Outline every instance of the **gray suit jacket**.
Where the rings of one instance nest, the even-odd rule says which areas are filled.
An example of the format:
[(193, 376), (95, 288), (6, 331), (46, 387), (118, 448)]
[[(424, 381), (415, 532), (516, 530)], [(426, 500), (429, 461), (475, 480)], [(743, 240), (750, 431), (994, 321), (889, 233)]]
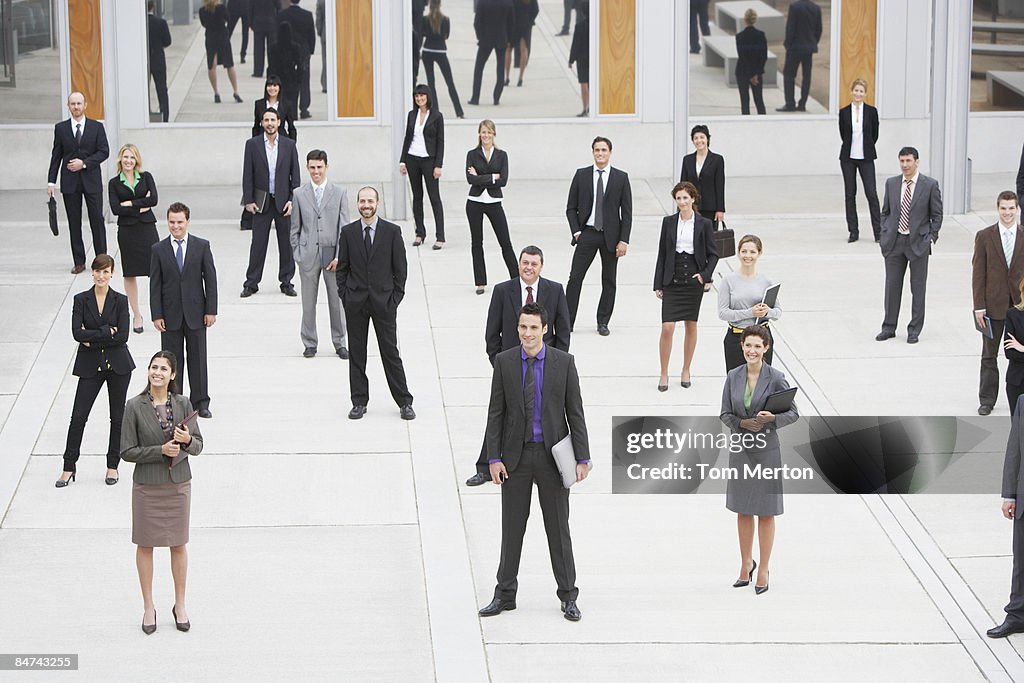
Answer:
[[(743, 400), (746, 387), (747, 366), (744, 364), (729, 371), (723, 391), (720, 419), (734, 432), (744, 431), (739, 424), (741, 420), (753, 417), (764, 408), (767, 399), (771, 394), (787, 389), (789, 385), (783, 372), (764, 362), (752, 397), (749, 411), (745, 409)], [(765, 434), (766, 450), (779, 448), (777, 430), (796, 421), (799, 416), (795, 401), (790, 410), (776, 415), (776, 422), (761, 430)]]
[[(163, 484), (169, 482), (182, 483), (191, 480), (189, 458), (184, 458), (170, 470), (160, 448), (166, 441), (156, 414), (146, 394), (131, 397), (126, 403), (122, 424), (120, 454), (122, 460), (136, 463), (132, 481), (143, 485)], [(175, 424), (179, 424), (193, 411), (188, 398), (178, 394), (171, 394), (172, 411)], [(197, 421), (191, 430), (192, 441), (184, 450), (191, 456), (198, 456), (203, 450), (203, 440)]]
[[(509, 472), (515, 471), (521, 457), (524, 443), (523, 437), (527, 419), (534, 419), (526, 416), (523, 392), (521, 345), (499, 353), (495, 358), (486, 431), (486, 446), (489, 459), (500, 458)], [(550, 453), (552, 447), (571, 432), (573, 448), (577, 461), (590, 460), (589, 442), (578, 375), (572, 355), (546, 345), (544, 375), (542, 387), (541, 419), (545, 450)]]
[[(1024, 480), (1020, 476), (1021, 455), (1024, 450), (1024, 433), (1022, 429), (1021, 421), (1024, 416), (1023, 404), (1019, 400), (1012, 414), (1011, 429), (1007, 444), (1004, 462), (1001, 494), (1004, 499), (1024, 500)], [(1015, 516), (1017, 519), (1024, 517), (1024, 505), (1017, 504)]]
[(304, 184), (293, 193), (293, 211), (291, 215), (290, 240), (294, 259), (301, 269), (308, 270), (327, 264), (321, 261), (321, 253), (331, 254), (327, 262), (337, 257), (338, 238), (342, 226), (350, 222), (347, 189), (327, 181), (320, 208), (317, 208), (312, 183)]
[[(909, 224), (911, 248), (917, 258), (931, 253), (931, 245), (937, 242), (943, 216), (941, 193), (936, 180), (919, 173), (909, 209)], [(881, 208), (881, 227), (880, 248), (883, 256), (888, 256), (895, 247), (899, 223), (903, 176), (899, 175), (886, 179), (884, 199)]]

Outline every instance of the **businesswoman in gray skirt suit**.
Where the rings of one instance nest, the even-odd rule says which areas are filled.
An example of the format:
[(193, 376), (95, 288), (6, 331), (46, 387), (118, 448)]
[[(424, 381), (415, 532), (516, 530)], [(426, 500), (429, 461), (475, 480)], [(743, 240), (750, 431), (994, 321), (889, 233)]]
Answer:
[[(745, 465), (767, 468), (781, 467), (781, 454), (777, 430), (793, 422), (799, 417), (795, 403), (787, 411), (776, 415), (764, 410), (768, 396), (789, 387), (784, 373), (764, 362), (764, 354), (770, 348), (771, 338), (762, 326), (750, 326), (741, 334), (741, 343), (746, 363), (728, 372), (723, 392), (720, 419), (735, 433), (756, 436), (763, 433), (763, 444), (730, 453), (729, 466), (741, 476), (727, 481), (726, 508), (736, 513), (741, 560), (739, 579), (732, 585), (737, 588), (749, 585), (756, 569), (755, 594), (759, 595), (768, 591), (769, 565), (775, 534), (775, 516), (783, 514), (783, 495), (781, 478), (744, 478)], [(757, 526), (761, 566), (752, 557), (755, 523), (754, 516), (758, 517)]]
[(187, 567), (186, 545), (189, 537), (190, 487), (191, 474), (188, 457), (183, 457), (171, 468), (169, 458), (180, 455), (197, 456), (203, 451), (203, 441), (197, 422), (191, 427), (182, 423), (193, 411), (188, 399), (179, 394), (175, 383), (177, 364), (174, 353), (159, 350), (151, 359), (147, 369), (148, 383), (145, 391), (127, 401), (121, 432), (121, 459), (136, 463), (133, 478), (132, 511), (133, 524), (132, 541), (137, 545), (136, 562), (144, 603), (142, 630), (148, 635), (156, 631), (156, 612), (152, 597), (153, 547), (170, 547), (175, 603), (172, 611), (178, 631), (188, 631), (190, 625), (185, 606)]

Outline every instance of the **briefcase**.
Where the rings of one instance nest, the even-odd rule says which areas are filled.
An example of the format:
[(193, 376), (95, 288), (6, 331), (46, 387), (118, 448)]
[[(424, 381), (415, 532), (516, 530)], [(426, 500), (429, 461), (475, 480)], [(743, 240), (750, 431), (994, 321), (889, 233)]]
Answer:
[(47, 202), (48, 206), (48, 214), (49, 226), (53, 236), (58, 236), (57, 208), (56, 201), (53, 197), (50, 197)]
[(714, 225), (713, 238), (720, 259), (735, 256), (736, 251), (734, 231), (727, 228), (724, 221), (715, 221)]

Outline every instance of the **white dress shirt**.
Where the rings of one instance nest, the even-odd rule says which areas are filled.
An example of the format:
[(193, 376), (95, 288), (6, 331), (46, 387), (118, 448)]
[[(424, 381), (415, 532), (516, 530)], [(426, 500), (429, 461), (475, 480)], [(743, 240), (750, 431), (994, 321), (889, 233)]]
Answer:
[[(478, 196), (468, 195), (466, 200), (486, 204), (500, 203), (503, 199), (500, 197), (491, 196), (491, 188), (484, 188), (484, 191)], [(493, 146), (489, 152), (481, 146), (481, 151), (489, 165), (495, 149)], [(491, 184), (496, 183), (495, 174), (491, 174)]]
[[(182, 257), (183, 265), (187, 256), (188, 242), (188, 233), (186, 232), (181, 245)], [(176, 264), (178, 244), (177, 238), (170, 234), (170, 236), (172, 251)]]
[(677, 222), (677, 233), (675, 247), (677, 253), (685, 252), (689, 254), (694, 254), (694, 227), (695, 223), (694, 214), (691, 214), (690, 219), (684, 219), (680, 213)]
[[(593, 165), (592, 184), (592, 192), (593, 200), (589, 219), (586, 227), (594, 228), (594, 219), (596, 214), (597, 200), (597, 188), (598, 178), (602, 176), (605, 193), (607, 195), (608, 184), (608, 180), (611, 168), (610, 164), (606, 165), (603, 169), (599, 169), (596, 165)], [(599, 176), (598, 170), (602, 170), (605, 172)]]
[(417, 112), (414, 118), (413, 134), (408, 153), (410, 155), (420, 157), (429, 157), (423, 134), (423, 129), (426, 122), (429, 117), (429, 110), (421, 116), (421, 112)]
[(864, 135), (863, 131), (864, 115), (864, 104), (851, 103), (851, 110), (852, 136), (851, 138), (850, 159), (864, 160)]
[[(526, 290), (527, 284), (521, 277), (519, 278), (521, 295), (520, 304), (525, 306), (527, 299), (527, 292)], [(539, 276), (536, 281), (531, 285), (533, 297), (535, 302), (539, 302), (538, 296), (539, 280)]]
[(278, 157), (279, 135), (276, 135), (272, 144), (268, 135), (264, 132), (265, 153), (266, 153), (269, 170), (269, 184), (268, 193), (272, 195), (275, 194), (276, 166)]

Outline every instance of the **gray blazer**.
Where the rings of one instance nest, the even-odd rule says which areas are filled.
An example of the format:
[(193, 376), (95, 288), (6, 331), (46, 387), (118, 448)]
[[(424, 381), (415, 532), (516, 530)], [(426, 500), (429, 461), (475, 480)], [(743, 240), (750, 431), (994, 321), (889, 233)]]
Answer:
[(350, 212), (346, 189), (328, 181), (325, 186), (321, 207), (317, 209), (312, 183), (304, 184), (294, 192), (290, 231), (290, 242), (295, 262), (304, 270), (310, 270), (317, 266), (327, 264), (321, 262), (321, 253), (331, 253), (331, 260), (337, 257), (337, 246), (341, 227), (350, 222)]
[[(787, 389), (789, 385), (783, 372), (764, 362), (753, 394), (749, 411), (745, 409), (743, 400), (746, 387), (747, 366), (744, 364), (729, 371), (723, 390), (720, 418), (734, 433), (744, 431), (739, 424), (741, 420), (753, 417), (763, 409), (769, 395)], [(795, 401), (789, 411), (777, 414), (775, 422), (762, 430), (766, 443), (765, 450), (779, 448), (777, 430), (796, 421), (799, 416)]]
[[(936, 180), (919, 173), (909, 209), (909, 224), (911, 248), (917, 258), (931, 253), (931, 245), (937, 242), (943, 216), (941, 193)], [(881, 224), (880, 247), (883, 256), (888, 256), (895, 247), (899, 223), (903, 176), (899, 175), (886, 179), (884, 199), (881, 208)]]
[[(1024, 480), (1020, 476), (1021, 455), (1024, 451), (1024, 435), (1021, 428), (1021, 421), (1024, 416), (1024, 404), (1019, 400), (1012, 414), (1011, 429), (1005, 453), (1001, 492), (1002, 498), (1024, 501)], [(1024, 505), (1018, 504), (1016, 508), (1015, 517), (1019, 519), (1024, 517)]]
[[(133, 476), (133, 482), (146, 485), (163, 484), (169, 482), (182, 483), (191, 480), (189, 458), (183, 458), (173, 469), (169, 469), (160, 448), (166, 441), (155, 412), (146, 394), (131, 397), (126, 403), (121, 432), (120, 459), (136, 463)], [(184, 420), (193, 410), (188, 398), (178, 394), (171, 394), (173, 417), (176, 425)], [(191, 456), (198, 456), (203, 450), (203, 441), (197, 421), (195, 427), (191, 429), (192, 441), (184, 450)]]

